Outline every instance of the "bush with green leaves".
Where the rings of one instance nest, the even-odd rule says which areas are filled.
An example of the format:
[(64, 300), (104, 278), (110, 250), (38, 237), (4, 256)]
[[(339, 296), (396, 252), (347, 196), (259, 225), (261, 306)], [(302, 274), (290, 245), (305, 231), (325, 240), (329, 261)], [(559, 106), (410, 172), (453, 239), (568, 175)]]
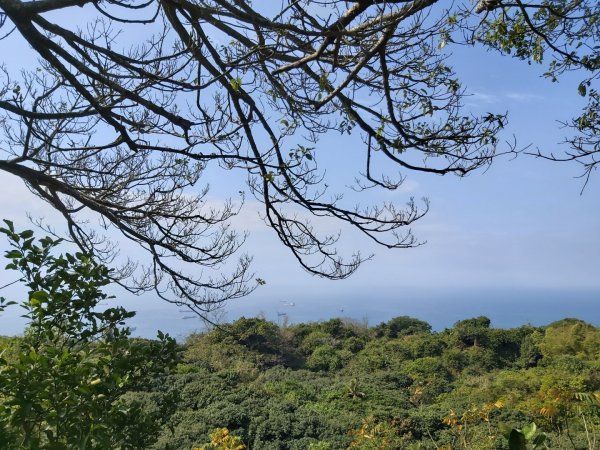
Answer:
[(501, 432), (508, 442), (509, 450), (534, 450), (543, 447), (541, 447), (546, 439), (546, 435), (543, 433), (537, 432), (537, 427), (535, 423), (528, 424), (521, 429), (513, 428), (503, 424), (500, 425)]
[(375, 327), (375, 332), (377, 337), (381, 337), (386, 336), (391, 338), (395, 338), (399, 336), (403, 336), (421, 333), (429, 333), (431, 330), (431, 325), (426, 322), (407, 316), (400, 316), (392, 319)]
[[(10, 260), (5, 269), (18, 271), (28, 291), (27, 299), (20, 303), (28, 320), (28, 326), (23, 337), (16, 341), (17, 352), (0, 357), (0, 441), (5, 449), (76, 449), (144, 448), (155, 441), (172, 404), (165, 396), (158, 401), (159, 407), (152, 413), (143, 408), (132, 392), (155, 388), (177, 361), (177, 349), (174, 339), (159, 332), (157, 341), (132, 340), (125, 321), (135, 315), (121, 307), (112, 307), (102, 310), (99, 303), (110, 298), (103, 290), (109, 283), (109, 269), (94, 262), (92, 256), (82, 253), (54, 254), (61, 241), (47, 237), (36, 240), (31, 230), (16, 232), (12, 222), (5, 220), (6, 227), (0, 228), (0, 232), (7, 236), (11, 249), (4, 255)], [(2, 300), (2, 309), (13, 306), (18, 302)]]

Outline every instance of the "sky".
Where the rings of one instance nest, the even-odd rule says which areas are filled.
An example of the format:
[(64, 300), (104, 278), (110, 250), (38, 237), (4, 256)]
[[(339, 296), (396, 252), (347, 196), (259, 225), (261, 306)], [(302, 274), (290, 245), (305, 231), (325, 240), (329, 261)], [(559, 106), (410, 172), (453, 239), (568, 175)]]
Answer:
[[(560, 309), (560, 314), (569, 314), (569, 293), (585, 292), (586, 308), (574, 301), (572, 312), (600, 325), (600, 173), (595, 173), (582, 193), (581, 169), (575, 163), (553, 163), (522, 154), (517, 157), (500, 157), (487, 169), (463, 178), (401, 173), (407, 180), (397, 192), (370, 192), (364, 201), (379, 202), (392, 200), (402, 204), (410, 197), (427, 197), (431, 203), (430, 212), (413, 226), (413, 233), (427, 244), (417, 248), (392, 251), (375, 247), (357, 234), (346, 230), (339, 249), (348, 254), (357, 249), (376, 255), (347, 280), (329, 281), (309, 275), (300, 268), (289, 251), (278, 242), (274, 233), (261, 222), (258, 203), (249, 201), (236, 221), (236, 226), (251, 233), (243, 250), (253, 256), (254, 273), (268, 282), (248, 297), (227, 305), (224, 314), (227, 318), (262, 313), (275, 321), (286, 313), (293, 320), (315, 320), (350, 313), (355, 319), (370, 315), (378, 320), (408, 311), (444, 322), (440, 316), (452, 310), (449, 303), (460, 297), (478, 298), (468, 310), (453, 312), (452, 321), (476, 313), (487, 298), (494, 299), (497, 308), (504, 299), (513, 306), (528, 302), (538, 308)], [(444, 49), (453, 53), (451, 61), (470, 94), (464, 104), (475, 113), (509, 111), (509, 124), (505, 137), (517, 136), (520, 145), (531, 145), (547, 152), (557, 150), (562, 134), (557, 121), (576, 115), (583, 103), (576, 93), (578, 78), (566, 77), (557, 84), (541, 78), (542, 68), (479, 49), (449, 45)], [(314, 155), (334, 184), (341, 186), (351, 183), (364, 157), (357, 137), (332, 134), (323, 137)], [(44, 216), (50, 224), (61, 225), (60, 218), (36, 197), (16, 178), (0, 173), (0, 217), (13, 220), (18, 226), (31, 228), (26, 215)], [(139, 299), (115, 290), (126, 306), (139, 311), (137, 325), (142, 328), (160, 328), (161, 322), (168, 323), (174, 334), (200, 325), (183, 320), (180, 311), (155, 300), (150, 292)], [(9, 67), (29, 65), (32, 61), (14, 35), (10, 40), (0, 41), (0, 57)], [(210, 201), (218, 204), (224, 200), (218, 195), (233, 186), (243, 186), (243, 177), (232, 179), (216, 175), (209, 180), (213, 189)], [(22, 325), (16, 312), (6, 312), (0, 319), (0, 334), (16, 333)], [(14, 274), (0, 271), (0, 286), (13, 280)], [(553, 301), (540, 300), (542, 292), (554, 292)], [(0, 290), (0, 295), (19, 295), (17, 290)], [(535, 308), (521, 318), (523, 322), (532, 320)], [(334, 231), (337, 224), (325, 224)]]

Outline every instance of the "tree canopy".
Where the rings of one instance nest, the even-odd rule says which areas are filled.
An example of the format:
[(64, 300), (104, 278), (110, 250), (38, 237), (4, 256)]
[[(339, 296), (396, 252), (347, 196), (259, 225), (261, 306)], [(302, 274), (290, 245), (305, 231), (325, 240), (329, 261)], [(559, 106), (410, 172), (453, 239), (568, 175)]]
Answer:
[[(4, 255), (9, 262), (5, 269), (20, 272), (20, 280), (27, 288), (27, 297), (18, 302), (28, 322), (24, 335), (7, 346), (0, 339), (0, 442), (5, 450), (74, 448), (87, 449), (126, 448), (145, 448), (153, 442), (165, 416), (174, 404), (169, 397), (161, 398), (163, 406), (152, 412), (143, 411), (142, 404), (125, 395), (133, 391), (145, 392), (164, 381), (179, 361), (175, 340), (159, 331), (157, 341), (130, 340), (130, 330), (124, 323), (136, 314), (121, 307), (102, 308), (102, 302), (110, 298), (102, 289), (109, 283), (109, 268), (95, 263), (89, 256), (82, 253), (56, 254), (60, 241), (47, 237), (36, 239), (32, 230), (17, 232), (11, 221), (5, 221), (0, 228), (0, 235), (6, 235), (11, 248)], [(0, 313), (17, 303), (0, 297)]]
[[(517, 150), (515, 144), (504, 143), (499, 134), (506, 124), (506, 114), (475, 115), (462, 105), (466, 93), (451, 66), (445, 47), (448, 43), (481, 45), (532, 63), (542, 63), (547, 77), (556, 81), (565, 72), (578, 71), (581, 77), (578, 94), (590, 98), (586, 109), (566, 125), (574, 130), (564, 137), (570, 149), (563, 156), (541, 149), (540, 157), (579, 161), (587, 178), (598, 163), (598, 93), (594, 85), (600, 73), (598, 3), (591, 0), (543, 0), (539, 2), (484, 0), (449, 4), (433, 0), (345, 1), (284, 0), (280, 4), (256, 5), (246, 0), (0, 0), (0, 37), (24, 39), (39, 56), (39, 68), (14, 76), (12, 67), (2, 66), (0, 86), (0, 169), (21, 178), (34, 193), (57, 209), (66, 220), (71, 239), (84, 251), (109, 264), (117, 250), (102, 232), (113, 228), (148, 252), (148, 265), (123, 264), (117, 280), (132, 290), (154, 289), (159, 296), (203, 313), (225, 300), (243, 296), (253, 289), (250, 258), (243, 255), (228, 273), (222, 264), (236, 254), (245, 238), (229, 226), (241, 202), (225, 202), (220, 209), (205, 206), (207, 190), (198, 187), (208, 166), (245, 174), (251, 195), (264, 205), (264, 219), (305, 270), (334, 280), (350, 275), (367, 256), (357, 253), (345, 259), (336, 251), (337, 234), (321, 234), (307, 218), (324, 216), (352, 226), (375, 242), (389, 248), (405, 248), (420, 244), (408, 227), (427, 212), (428, 202), (358, 206), (345, 204), (343, 193), (330, 191), (324, 171), (317, 164), (319, 137), (328, 132), (353, 133), (364, 150), (364, 168), (353, 189), (398, 189), (403, 179), (377, 175), (377, 164), (396, 165), (400, 170), (463, 176), (490, 163), (496, 156)], [(99, 227), (88, 224), (90, 213), (100, 218)], [(87, 24), (73, 19), (89, 16)]]

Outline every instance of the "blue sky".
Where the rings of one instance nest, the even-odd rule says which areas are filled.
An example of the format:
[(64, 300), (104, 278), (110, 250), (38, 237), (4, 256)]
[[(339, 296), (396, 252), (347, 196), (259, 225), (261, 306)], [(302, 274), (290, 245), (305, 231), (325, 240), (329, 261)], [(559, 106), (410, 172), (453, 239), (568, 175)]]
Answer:
[[(501, 157), (486, 171), (477, 172), (463, 179), (408, 173), (403, 187), (395, 192), (369, 192), (360, 202), (396, 201), (401, 204), (409, 197), (428, 197), (431, 202), (431, 212), (413, 227), (414, 233), (428, 244), (418, 248), (392, 251), (375, 247), (351, 230), (346, 230), (339, 249), (349, 254), (354, 250), (375, 254), (373, 260), (365, 263), (351, 279), (334, 282), (317, 278), (305, 273), (259, 218), (259, 204), (249, 200), (235, 225), (251, 232), (244, 251), (254, 256), (254, 272), (268, 282), (249, 297), (229, 306), (231, 311), (265, 311), (272, 318), (275, 311), (285, 309), (280, 300), (300, 304), (308, 299), (344, 305), (343, 300), (372, 303), (409, 291), (442, 298), (443, 291), (488, 292), (511, 290), (530, 292), (545, 290), (584, 290), (597, 293), (598, 308), (591, 311), (600, 317), (600, 207), (600, 173), (595, 174), (581, 195), (580, 167), (572, 163), (553, 163), (520, 154), (517, 158)], [(510, 123), (504, 137), (517, 136), (520, 145), (532, 144), (545, 151), (556, 151), (563, 134), (556, 122), (576, 115), (583, 103), (576, 93), (577, 77), (566, 77), (557, 84), (541, 78), (542, 68), (482, 50), (448, 45), (446, 49), (454, 53), (451, 61), (471, 95), (464, 104), (474, 112), (509, 112)], [(327, 135), (318, 145), (315, 156), (327, 171), (330, 184), (342, 187), (351, 182), (364, 157), (358, 136)], [(50, 223), (60, 225), (60, 219), (28, 191), (18, 179), (0, 173), (0, 216), (14, 220), (19, 226), (29, 227), (25, 213), (48, 218)], [(208, 181), (212, 185), (211, 202), (220, 203), (226, 194), (243, 188), (244, 178), (228, 171), (225, 177), (216, 172)], [(15, 37), (0, 43), (0, 54), (10, 69), (30, 62), (16, 43)], [(177, 310), (152, 301), (152, 294), (147, 294), (144, 301), (130, 300), (130, 308), (157, 312), (175, 321), (181, 316)], [(14, 274), (2, 272), (0, 276), (0, 285), (13, 280)], [(328, 223), (319, 226), (335, 229), (339, 225)], [(0, 318), (0, 332), (9, 325)], [(310, 308), (320, 309), (313, 301)]]

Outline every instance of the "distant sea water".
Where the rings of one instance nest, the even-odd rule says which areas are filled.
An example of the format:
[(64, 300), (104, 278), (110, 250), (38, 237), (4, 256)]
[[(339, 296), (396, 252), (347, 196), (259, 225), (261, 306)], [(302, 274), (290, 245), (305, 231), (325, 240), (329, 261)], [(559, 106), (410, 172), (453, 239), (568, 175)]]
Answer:
[[(365, 289), (345, 296), (309, 295), (303, 297), (301, 292), (281, 297), (264, 297), (255, 294), (248, 298), (229, 303), (220, 313), (218, 320), (229, 322), (243, 316), (250, 317), (261, 316), (278, 324), (322, 321), (334, 318), (347, 318), (373, 326), (397, 316), (407, 315), (430, 323), (434, 331), (440, 331), (453, 326), (457, 321), (482, 315), (490, 318), (495, 328), (510, 328), (528, 324), (539, 326), (569, 317), (583, 320), (596, 326), (600, 326), (600, 290), (481, 289), (457, 289), (432, 291), (412, 289), (399, 292), (373, 292)], [(137, 315), (127, 323), (134, 329), (133, 335), (150, 338), (155, 337), (157, 329), (168, 333), (180, 340), (192, 333), (207, 329), (203, 322), (177, 307), (157, 300), (133, 298), (120, 303), (128, 309), (137, 311)], [(21, 333), (25, 323), (18, 308), (13, 308), (0, 315), (0, 335), (13, 335)]]
[[(528, 324), (539, 326), (569, 317), (583, 320), (596, 326), (600, 326), (600, 290), (558, 290), (518, 289), (488, 290), (484, 289), (470, 290), (457, 289), (441, 291), (418, 291), (391, 293), (370, 293), (365, 288), (364, 292), (355, 292), (351, 295), (339, 296), (302, 296), (298, 294), (275, 298), (263, 298), (259, 296), (230, 303), (222, 313), (221, 321), (232, 321), (242, 316), (249, 317), (261, 316), (281, 325), (286, 319), (289, 324), (327, 320), (333, 318), (348, 318), (373, 326), (399, 316), (405, 315), (429, 322), (435, 332), (452, 327), (457, 321), (482, 315), (489, 317), (496, 328), (510, 328)], [(206, 327), (197, 319), (182, 319), (190, 315), (186, 313), (167, 313), (164, 309), (138, 308), (138, 314), (130, 323), (137, 327), (135, 332), (146, 337), (154, 336), (157, 327), (180, 339), (195, 331), (202, 331)]]

